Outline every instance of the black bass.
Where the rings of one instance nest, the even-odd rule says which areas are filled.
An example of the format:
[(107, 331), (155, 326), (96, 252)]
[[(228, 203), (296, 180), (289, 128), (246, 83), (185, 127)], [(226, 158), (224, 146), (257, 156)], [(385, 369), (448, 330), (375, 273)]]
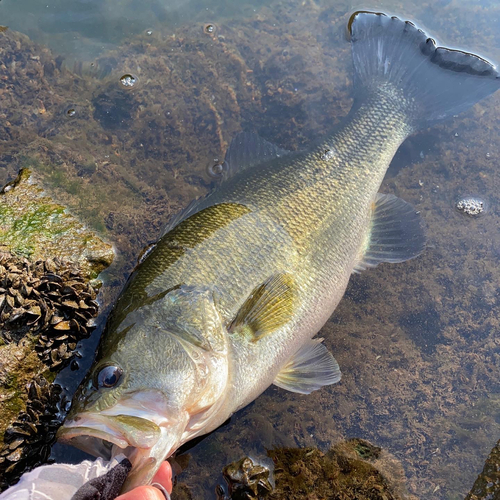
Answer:
[(79, 389), (58, 438), (105, 459), (124, 452), (133, 464), (126, 488), (149, 482), (162, 461), (186, 441), (216, 429), (233, 413), (248, 404), (273, 383), (287, 390), (305, 394), (340, 380), (339, 365), (315, 335), (331, 315), (343, 295), (352, 273), (385, 262), (401, 262), (419, 255), (425, 244), (419, 216), (409, 204), (391, 195), (377, 193), (395, 151), (410, 133), (463, 111), (499, 88), (499, 74), (490, 63), (475, 55), (436, 46), (434, 41), (411, 23), (381, 14), (357, 11), (348, 22), (354, 65), (355, 102), (342, 127), (306, 152), (288, 153), (250, 134), (242, 134), (233, 141), (227, 153), (226, 179), (218, 190), (176, 218), (162, 238), (134, 271), (108, 320), (94, 364)]

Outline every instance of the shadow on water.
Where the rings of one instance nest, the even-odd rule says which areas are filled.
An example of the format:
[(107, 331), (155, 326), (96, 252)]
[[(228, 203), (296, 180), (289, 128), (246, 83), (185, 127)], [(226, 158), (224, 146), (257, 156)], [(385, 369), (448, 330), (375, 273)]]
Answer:
[[(343, 36), (346, 20), (357, 5), (339, 1), (248, 2), (233, 8), (235, 2), (146, 2), (141, 10), (133, 1), (76, 2), (14, 3), (1, 1), (2, 22), (12, 28), (0, 34), (3, 54), (0, 73), (9, 92), (0, 92), (0, 164), (4, 181), (27, 164), (44, 176), (49, 192), (116, 244), (117, 260), (105, 275), (101, 298), (104, 311), (99, 328), (81, 347), (80, 370), (63, 372), (58, 379), (72, 393), (91, 361), (105, 317), (143, 247), (155, 239), (170, 215), (210, 189), (207, 167), (221, 158), (231, 138), (242, 129), (254, 131), (285, 148), (301, 149), (338, 123), (351, 107), (351, 68), (349, 47)], [(410, 138), (397, 152), (381, 190), (409, 201), (421, 212), (427, 226), (428, 248), (418, 259), (402, 264), (381, 266), (354, 277), (341, 304), (320, 333), (343, 369), (342, 383), (304, 397), (271, 387), (251, 405), (237, 413), (228, 424), (189, 449), (189, 465), (178, 478), (194, 498), (215, 498), (214, 489), (224, 465), (248, 455), (263, 455), (270, 447), (319, 447), (323, 452), (350, 438), (365, 439), (385, 449), (404, 472), (406, 491), (415, 498), (463, 498), (472, 486), (500, 432), (499, 410), (500, 374), (497, 308), (499, 275), (498, 165), (500, 161), (498, 113), (500, 98), (495, 95), (458, 118)], [(499, 5), (474, 2), (405, 2), (402, 13), (454, 46), (467, 47), (500, 62)], [(468, 218), (453, 208), (458, 195), (480, 194), (492, 207), (484, 217)], [(57, 445), (53, 455), (61, 460), (81, 460), (83, 453)], [(399, 3), (388, 0), (376, 3), (376, 9), (399, 14)], [(137, 81), (126, 87), (121, 79), (130, 74)], [(28, 34), (36, 43), (13, 30)]]

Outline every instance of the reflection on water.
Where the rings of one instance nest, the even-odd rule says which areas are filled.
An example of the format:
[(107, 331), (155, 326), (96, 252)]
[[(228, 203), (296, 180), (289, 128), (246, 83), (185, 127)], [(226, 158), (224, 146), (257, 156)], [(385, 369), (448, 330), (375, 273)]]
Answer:
[[(213, 180), (206, 170), (218, 162), (231, 138), (242, 129), (255, 132), (286, 149), (301, 149), (340, 121), (351, 105), (350, 49), (344, 37), (346, 21), (353, 9), (361, 7), (387, 11), (414, 20), (447, 45), (463, 47), (500, 62), (500, 7), (494, 2), (394, 2), (390, 0), (357, 4), (346, 1), (229, 2), (221, 0), (181, 2), (147, 1), (1, 2), (2, 22), (12, 28), (1, 34), (0, 157), (3, 183), (26, 164), (43, 174), (51, 191), (115, 244), (120, 256), (105, 278), (102, 300), (111, 305), (142, 248), (153, 240), (171, 214), (211, 188)], [(343, 370), (342, 383), (303, 397), (273, 387), (233, 418), (230, 423), (189, 450), (189, 465), (179, 478), (196, 498), (211, 498), (223, 466), (246, 455), (259, 456), (272, 446), (311, 446), (326, 450), (349, 438), (361, 438), (385, 449), (404, 470), (408, 493), (419, 498), (464, 498), (500, 435), (500, 381), (498, 322), (500, 225), (498, 219), (499, 95), (489, 98), (460, 117), (409, 139), (398, 152), (381, 189), (413, 203), (426, 220), (429, 246), (420, 258), (403, 264), (382, 267), (354, 276), (343, 301), (321, 333)], [(490, 207), (482, 217), (468, 217), (456, 210), (456, 201), (469, 196), (480, 197)], [(91, 361), (87, 355), (79, 372), (65, 372), (60, 379), (71, 391)], [(80, 453), (59, 446), (56, 457), (76, 460)], [(97, 340), (94, 336), (82, 351), (90, 356)], [(28, 34), (39, 46), (12, 30)]]

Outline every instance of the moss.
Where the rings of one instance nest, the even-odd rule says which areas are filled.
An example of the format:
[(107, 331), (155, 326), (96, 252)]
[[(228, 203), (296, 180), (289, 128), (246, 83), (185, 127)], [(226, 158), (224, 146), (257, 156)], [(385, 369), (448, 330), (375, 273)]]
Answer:
[(7, 397), (3, 402), (2, 410), (4, 418), (10, 423), (13, 417), (18, 415), (25, 407), (24, 395), (22, 391), (18, 390), (12, 392), (11, 396)]
[(57, 376), (57, 371), (52, 371), (49, 369), (48, 369), (42, 373), (42, 376), (50, 383), (54, 383), (55, 380)]

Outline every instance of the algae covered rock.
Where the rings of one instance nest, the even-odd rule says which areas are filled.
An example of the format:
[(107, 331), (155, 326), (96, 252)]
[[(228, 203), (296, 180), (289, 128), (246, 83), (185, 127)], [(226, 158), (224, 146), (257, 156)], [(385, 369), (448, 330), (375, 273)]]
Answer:
[(90, 277), (95, 277), (112, 262), (114, 255), (112, 247), (101, 240), (83, 226), (77, 219), (66, 213), (65, 208), (44, 195), (43, 189), (37, 183), (28, 169), (22, 169), (15, 180), (4, 187), (0, 196), (0, 244), (6, 247), (11, 253), (36, 260), (44, 260), (57, 258), (62, 261), (69, 261), (79, 266), (83, 275)]
[(76, 354), (77, 345), (80, 340), (89, 336), (99, 309), (96, 299), (100, 283), (94, 278), (112, 262), (113, 248), (88, 230), (62, 207), (49, 198), (27, 170), (23, 170), (14, 181), (6, 185), (0, 193), (0, 402), (2, 406), (0, 421), (0, 490), (16, 481), (25, 470), (32, 468), (47, 460), (59, 422), (61, 388), (50, 383), (54, 378), (54, 372), (67, 365)]
[[(323, 499), (336, 500), (399, 500), (404, 498), (412, 500), (416, 497), (405, 495), (405, 478), (401, 463), (386, 451), (362, 439), (356, 438), (341, 442), (325, 453), (316, 448), (278, 448), (267, 451), (274, 464), (273, 471), (247, 457), (227, 465), (223, 470), (223, 475), (228, 487), (228, 496), (225, 495), (222, 487), (218, 486), (217, 493), (219, 500), (259, 500), (264, 498), (268, 500), (319, 500)], [(274, 473), (275, 487), (271, 488), (270, 473)], [(191, 498), (183, 491), (183, 498)]]
[(363, 440), (356, 439), (340, 443), (326, 454), (315, 448), (284, 448), (269, 451), (269, 455), (273, 459), (275, 466), (274, 470), (276, 485), (275, 491), (267, 498), (274, 500), (297, 500), (301, 499), (318, 500), (327, 498), (333, 500), (398, 500), (404, 498), (400, 490), (401, 485), (393, 480), (391, 472), (385, 470), (380, 460), (384, 460), (382, 450)]

